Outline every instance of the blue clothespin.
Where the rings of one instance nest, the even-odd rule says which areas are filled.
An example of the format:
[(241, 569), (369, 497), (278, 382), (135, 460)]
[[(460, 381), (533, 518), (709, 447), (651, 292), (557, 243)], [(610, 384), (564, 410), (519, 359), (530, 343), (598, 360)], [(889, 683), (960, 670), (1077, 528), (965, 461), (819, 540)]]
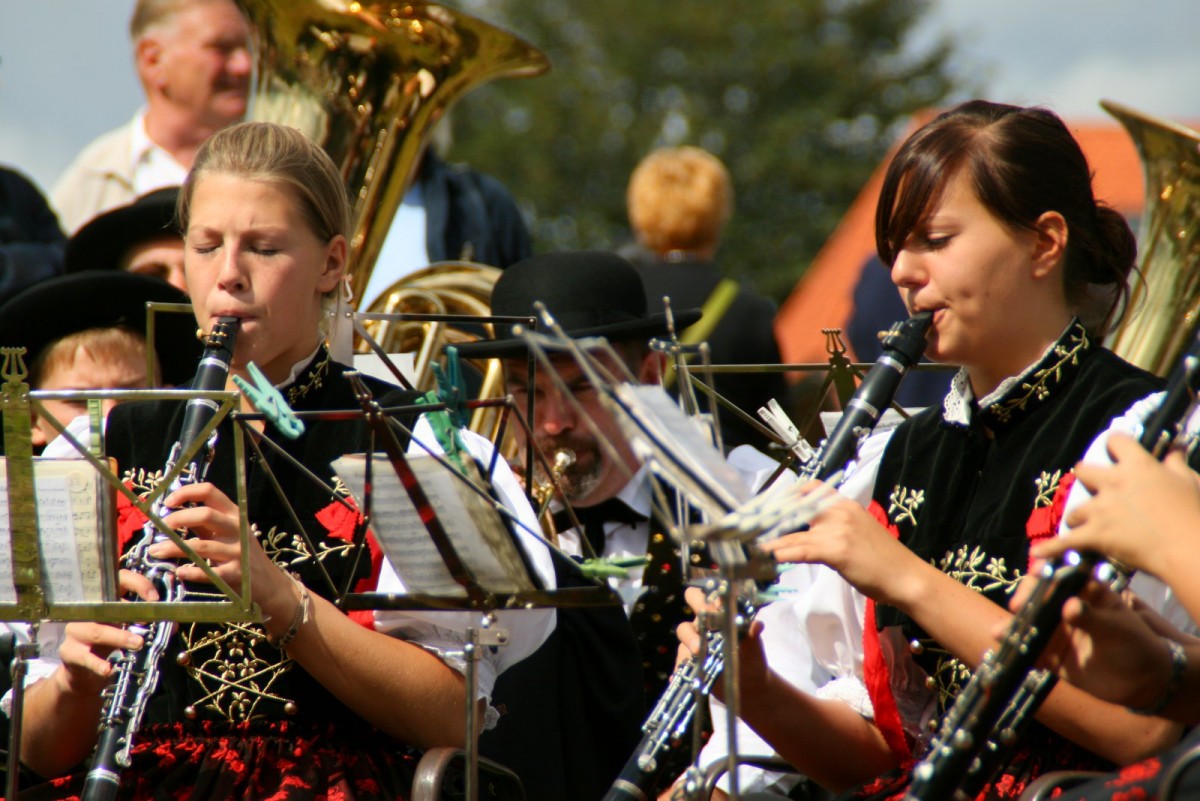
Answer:
[(256, 365), (252, 361), (248, 366), (248, 371), (254, 383), (247, 381), (240, 376), (233, 376), (234, 382), (254, 408), (263, 415), (285, 436), (292, 439), (298, 438), (305, 430), (304, 423), (295, 416), (283, 395), (275, 388)]
[(437, 394), (440, 402), (444, 404), (454, 426), (461, 429), (468, 425), (469, 411), (466, 406), (466, 387), (457, 348), (449, 345), (445, 349), (446, 359), (446, 369), (436, 362), (431, 365), (437, 384)]
[(467, 412), (465, 401), (466, 390), (456, 347), (446, 347), (447, 367), (444, 371), (439, 363), (433, 363), (432, 369), (437, 382), (437, 388), (416, 401), (420, 404), (442, 404), (444, 409), (424, 413), (446, 458), (463, 469), (463, 454), (468, 453), (460, 431), (466, 426)]

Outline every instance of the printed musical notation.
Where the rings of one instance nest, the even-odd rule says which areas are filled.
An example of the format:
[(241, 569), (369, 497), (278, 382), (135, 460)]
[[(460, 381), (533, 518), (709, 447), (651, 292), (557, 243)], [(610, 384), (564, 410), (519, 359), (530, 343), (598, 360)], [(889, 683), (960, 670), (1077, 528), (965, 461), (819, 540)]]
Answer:
[[(536, 588), (511, 533), (494, 507), (436, 459), (427, 455), (409, 454), (408, 463), (458, 556), (479, 585), (490, 592), (509, 593), (532, 591)], [(373, 531), (408, 592), (462, 598), (467, 592), (451, 575), (422, 518), (386, 456), (376, 455), (373, 464), (371, 512)], [(334, 462), (335, 471), (347, 485), (362, 509), (364, 500), (366, 457), (362, 453), (342, 457)], [(480, 476), (474, 475), (475, 486), (482, 486)]]
[[(100, 480), (93, 467), (83, 460), (35, 458), (34, 477), (42, 582), (49, 604), (99, 602), (104, 600), (103, 551), (103, 529), (100, 516)], [(17, 599), (13, 568), (6, 463), (0, 458), (0, 603), (15, 603)]]

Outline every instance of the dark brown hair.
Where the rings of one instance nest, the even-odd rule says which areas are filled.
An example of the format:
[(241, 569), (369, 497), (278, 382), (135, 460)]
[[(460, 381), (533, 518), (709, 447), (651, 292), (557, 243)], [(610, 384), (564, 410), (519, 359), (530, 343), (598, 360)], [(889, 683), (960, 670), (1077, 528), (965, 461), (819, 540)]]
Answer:
[(902, 146), (887, 169), (876, 212), (876, 246), (882, 262), (891, 267), (907, 239), (934, 210), (948, 182), (964, 169), (979, 200), (1000, 221), (1016, 230), (1033, 230), (1040, 215), (1051, 210), (1062, 214), (1068, 225), (1068, 240), (1062, 277), (1067, 301), (1093, 332), (1101, 335), (1123, 312), (1136, 259), (1136, 240), (1124, 216), (1094, 199), (1091, 173), (1082, 150), (1061, 119), (1050, 110), (972, 100), (943, 113), (913, 134)]

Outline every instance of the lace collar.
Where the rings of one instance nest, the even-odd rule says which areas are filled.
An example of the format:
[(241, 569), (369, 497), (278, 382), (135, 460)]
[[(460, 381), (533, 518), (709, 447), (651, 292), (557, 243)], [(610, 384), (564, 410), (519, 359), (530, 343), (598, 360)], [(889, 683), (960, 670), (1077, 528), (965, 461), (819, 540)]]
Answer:
[(980, 422), (993, 429), (1011, 424), (1052, 397), (1058, 387), (1073, 374), (1081, 356), (1092, 348), (1092, 342), (1086, 330), (1078, 319), (1073, 319), (1056, 342), (1049, 346), (1037, 361), (1018, 375), (1006, 379), (993, 391), (976, 403), (965, 368), (959, 370), (954, 377), (950, 390), (943, 402), (943, 420), (949, 424), (965, 427), (970, 426), (975, 413), (980, 414)]

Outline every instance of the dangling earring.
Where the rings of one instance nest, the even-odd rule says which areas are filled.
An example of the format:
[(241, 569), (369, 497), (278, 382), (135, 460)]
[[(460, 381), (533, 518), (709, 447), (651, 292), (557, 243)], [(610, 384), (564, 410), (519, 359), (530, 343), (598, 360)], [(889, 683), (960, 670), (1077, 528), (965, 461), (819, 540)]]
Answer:
[(334, 360), (349, 365), (353, 363), (353, 339), (354, 329), (352, 320), (354, 295), (350, 285), (349, 277), (341, 281), (341, 289), (338, 293), (332, 312), (333, 318), (329, 327), (329, 349)]

